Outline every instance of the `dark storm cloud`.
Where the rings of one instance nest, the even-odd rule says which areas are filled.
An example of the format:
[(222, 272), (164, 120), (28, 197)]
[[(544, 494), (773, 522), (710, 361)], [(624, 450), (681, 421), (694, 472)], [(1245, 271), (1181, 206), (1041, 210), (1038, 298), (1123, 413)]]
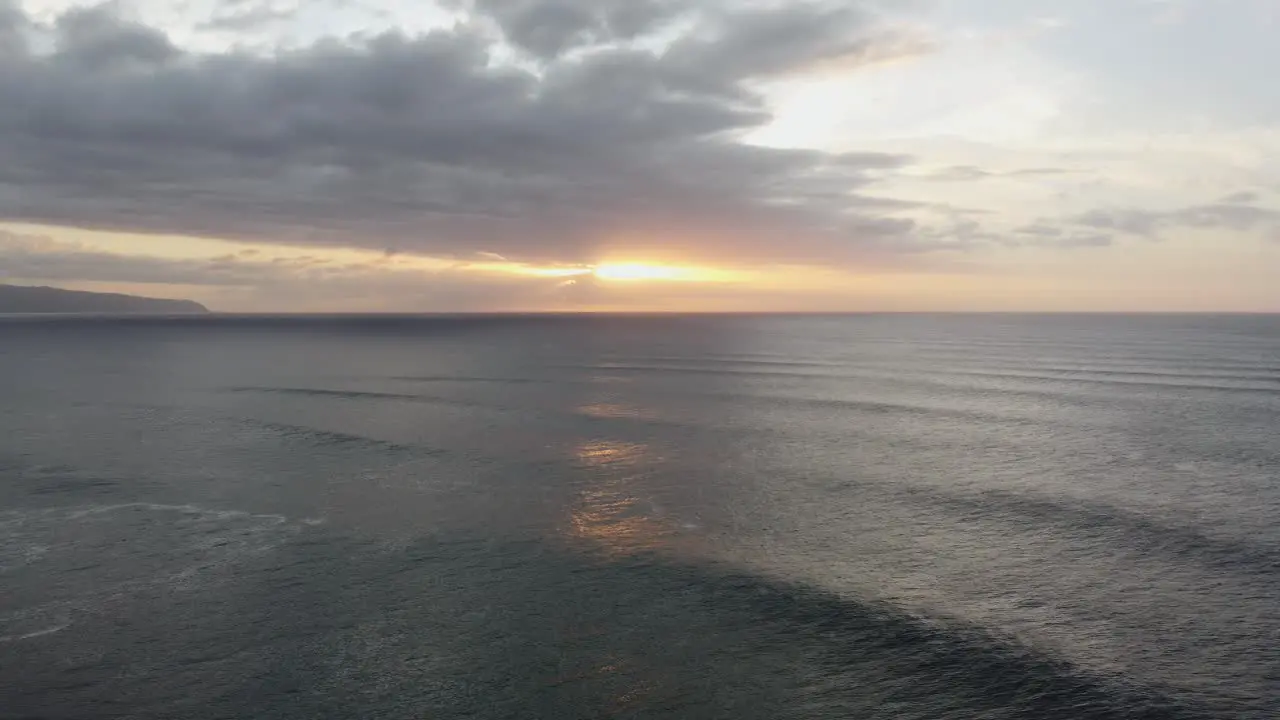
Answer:
[[(184, 233), (226, 238), (371, 248), (466, 256), (485, 250), (518, 260), (588, 260), (612, 246), (734, 259), (819, 260), (928, 249), (912, 236), (913, 222), (892, 215), (907, 205), (865, 194), (878, 177), (912, 162), (907, 156), (873, 153), (837, 154), (749, 147), (735, 137), (771, 119), (752, 81), (834, 60), (856, 66), (918, 49), (866, 13), (818, 3), (747, 9), (696, 4), (700, 22), (660, 51), (603, 44), (687, 21), (690, 5), (672, 2), (476, 2), (513, 42), (544, 59), (536, 72), (493, 63), (490, 31), (479, 21), (419, 37), (388, 33), (370, 39), (326, 42), (273, 55), (199, 55), (179, 49), (160, 31), (121, 19), (106, 6), (69, 13), (40, 31), (53, 40), (50, 53), (18, 48), (0, 57), (0, 218), (149, 233)], [(10, 0), (0, 0), (0, 35), (31, 32)]]

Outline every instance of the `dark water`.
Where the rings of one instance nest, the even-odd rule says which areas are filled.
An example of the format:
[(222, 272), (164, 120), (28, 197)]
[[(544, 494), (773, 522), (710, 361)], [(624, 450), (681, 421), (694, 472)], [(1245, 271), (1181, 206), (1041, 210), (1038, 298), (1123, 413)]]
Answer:
[(92, 320), (0, 320), (0, 718), (824, 718), (947, 719), (1280, 718), (1280, 317), (871, 316)]

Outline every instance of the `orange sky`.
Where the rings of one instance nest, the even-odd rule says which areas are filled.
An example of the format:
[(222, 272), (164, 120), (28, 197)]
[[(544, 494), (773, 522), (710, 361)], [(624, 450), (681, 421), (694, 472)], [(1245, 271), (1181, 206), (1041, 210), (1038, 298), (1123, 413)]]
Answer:
[[(741, 0), (676, 3), (624, 34), (617, 30), (626, 2), (599, 0), (535, 37), (520, 32), (544, 4), (424, 4), (413, 12), (380, 0), (347, 9), (308, 4), (268, 22), (226, 19), (222, 8), (141, 0), (100, 7), (73, 0), (23, 0), (0, 34), (14, 48), (0, 59), (0, 140), (0, 281), (195, 299), (218, 310), (247, 311), (1280, 311), (1280, 105), (1266, 82), (1238, 69), (1280, 64), (1271, 14), (1260, 4), (1184, 0), (1176, 13), (1157, 3), (947, 2), (754, 4)], [(1136, 64), (1120, 40), (1147, 59)]]

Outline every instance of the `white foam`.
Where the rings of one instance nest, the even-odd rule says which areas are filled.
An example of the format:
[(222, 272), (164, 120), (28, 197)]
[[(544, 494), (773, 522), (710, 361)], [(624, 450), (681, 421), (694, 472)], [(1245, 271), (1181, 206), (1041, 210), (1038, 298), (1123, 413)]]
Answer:
[(123, 583), (115, 587), (123, 591), (149, 584), (160, 584), (184, 589), (205, 581), (219, 570), (253, 557), (261, 556), (278, 548), (287, 538), (314, 522), (305, 520), (292, 521), (284, 515), (209, 508), (190, 504), (169, 504), (136, 502), (47, 509), (23, 514), (15, 520), (16, 525), (0, 535), (0, 539), (8, 539), (13, 549), (24, 548), (20, 554), (5, 553), (0, 571), (31, 564), (50, 552), (76, 550), (72, 545), (62, 546), (47, 543), (59, 525), (66, 523), (113, 523), (117, 520), (144, 520), (170, 544), (173, 551), (168, 557), (179, 561), (176, 567), (165, 559), (150, 580)]
[(104, 514), (133, 509), (142, 509), (157, 512), (167, 512), (206, 517), (217, 519), (238, 519), (243, 518), (269, 520), (276, 524), (282, 524), (288, 522), (288, 518), (278, 514), (257, 514), (235, 510), (218, 510), (192, 505), (175, 505), (148, 503), (129, 503), (125, 504), (92, 506), (71, 513), (68, 517), (72, 519), (79, 519), (93, 515)]
[(0, 643), (6, 643), (32, 639), (50, 635), (60, 632), (71, 626), (71, 623), (64, 624), (20, 635), (0, 636)]

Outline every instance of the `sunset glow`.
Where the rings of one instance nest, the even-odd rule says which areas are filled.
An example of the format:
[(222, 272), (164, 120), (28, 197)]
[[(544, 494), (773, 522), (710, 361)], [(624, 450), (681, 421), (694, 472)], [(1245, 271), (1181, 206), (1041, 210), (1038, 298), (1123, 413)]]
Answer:
[(622, 262), (618, 263), (604, 263), (592, 266), (559, 266), (545, 267), (532, 265), (488, 263), (475, 265), (474, 269), (511, 273), (535, 277), (574, 279), (589, 276), (601, 281), (615, 282), (724, 282), (734, 277), (733, 273), (721, 270), (654, 263)]
[[(439, 311), (1272, 311), (1280, 308), (1280, 183), (1280, 104), (1260, 68), (1276, 65), (1274, 0), (1216, 3), (1211, 0), (833, 2), (574, 0), (367, 2), (350, 7), (319, 3), (165, 3), (158, 0), (0, 0), (0, 98), (0, 156), (0, 283), (190, 299), (225, 312)], [(76, 116), (76, 134), (30, 118)], [(428, 97), (450, 98), (444, 116)]]
[(748, 274), (738, 270), (698, 266), (669, 265), (654, 263), (607, 263), (596, 265), (590, 272), (596, 278), (603, 281), (630, 282), (646, 281), (655, 282), (678, 282), (711, 284), (743, 282), (749, 280)]
[(614, 281), (632, 281), (653, 280), (672, 281), (692, 279), (688, 270), (669, 266), (638, 264), (608, 264), (597, 266), (592, 270), (592, 274), (599, 279)]

